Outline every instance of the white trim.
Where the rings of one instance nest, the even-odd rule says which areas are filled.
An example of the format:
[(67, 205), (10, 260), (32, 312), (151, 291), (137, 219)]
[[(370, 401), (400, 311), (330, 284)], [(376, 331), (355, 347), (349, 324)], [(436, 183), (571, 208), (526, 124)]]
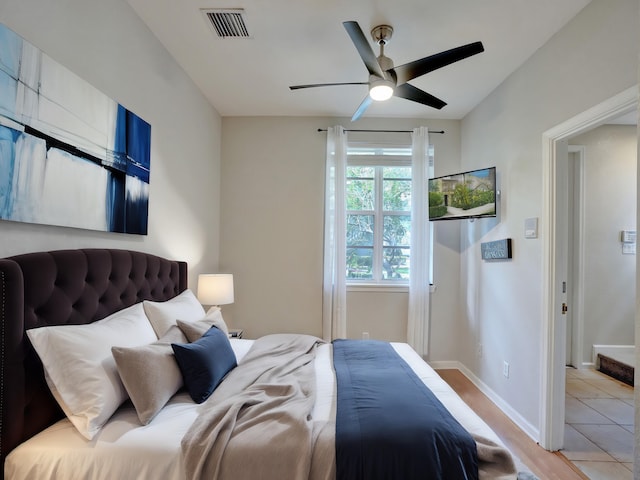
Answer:
[[(557, 450), (562, 447), (564, 423), (564, 370), (565, 357), (564, 352), (564, 339), (556, 338), (559, 322), (556, 316), (555, 282), (556, 204), (556, 143), (603, 124), (609, 119), (632, 111), (637, 108), (638, 96), (638, 86), (636, 85), (605, 101), (544, 132), (542, 136), (543, 146), (542, 224), (543, 240), (542, 328), (541, 351), (540, 420), (539, 432), (541, 446), (548, 450)], [(562, 418), (554, 418), (562, 411)]]
[(457, 369), (464, 375), (508, 417), (512, 421), (525, 433), (535, 442), (539, 436), (539, 431), (494, 391), (478, 378), (475, 374), (459, 361), (435, 361), (428, 364), (434, 369)]
[(392, 167), (411, 166), (411, 157), (397, 156), (386, 156), (378, 155), (374, 156), (358, 155), (349, 155), (347, 158), (347, 166), (373, 166)]
[[(592, 345), (592, 360), (591, 364), (596, 366), (594, 368), (599, 368), (598, 354), (602, 354), (620, 361), (619, 355), (620, 353), (633, 354), (635, 351), (635, 345), (615, 345), (597, 344)], [(629, 363), (627, 362), (623, 361), (623, 363)]]
[(618, 350), (635, 349), (635, 345), (631, 345), (609, 344), (594, 344), (593, 347), (595, 356), (598, 353), (604, 353)]
[(433, 361), (427, 362), (434, 370), (443, 369), (452, 369), (461, 370), (461, 364), (459, 361), (449, 360), (445, 360), (441, 361)]
[[(347, 292), (377, 292), (400, 293), (409, 293), (409, 285), (405, 283), (405, 284), (396, 285), (388, 283), (373, 284), (369, 283), (347, 283)], [(436, 285), (430, 284), (430, 293), (434, 293), (437, 289)]]
[(347, 292), (374, 292), (397, 293), (409, 293), (409, 287), (406, 283), (401, 285), (381, 284), (363, 284), (347, 283)]

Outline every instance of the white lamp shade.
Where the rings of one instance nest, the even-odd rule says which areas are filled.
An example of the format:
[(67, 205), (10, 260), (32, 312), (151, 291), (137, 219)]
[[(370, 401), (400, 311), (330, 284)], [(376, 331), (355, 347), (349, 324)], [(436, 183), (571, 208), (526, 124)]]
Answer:
[(220, 305), (229, 304), (234, 302), (234, 297), (233, 274), (200, 274), (198, 278), (197, 297), (201, 304), (206, 305)]

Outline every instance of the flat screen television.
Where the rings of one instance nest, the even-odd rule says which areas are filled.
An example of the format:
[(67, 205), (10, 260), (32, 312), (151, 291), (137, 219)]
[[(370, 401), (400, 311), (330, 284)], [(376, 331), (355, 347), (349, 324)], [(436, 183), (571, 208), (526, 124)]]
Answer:
[(433, 221), (440, 220), (450, 220), (474, 218), (496, 217), (496, 167), (492, 167), (429, 179), (429, 220)]

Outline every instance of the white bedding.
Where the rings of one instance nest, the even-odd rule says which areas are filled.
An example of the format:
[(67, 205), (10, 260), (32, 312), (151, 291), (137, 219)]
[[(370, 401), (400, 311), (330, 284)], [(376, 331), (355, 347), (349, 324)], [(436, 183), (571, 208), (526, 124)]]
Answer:
[[(141, 426), (135, 410), (130, 403), (125, 403), (91, 441), (86, 440), (67, 419), (61, 420), (13, 450), (5, 460), (5, 480), (84, 478), (94, 480), (129, 479), (184, 479), (180, 443), (182, 438), (198, 414), (199, 405), (194, 403), (186, 392), (178, 392), (148, 426)], [(497, 436), (462, 400), (418, 355), (408, 344), (392, 343), (393, 347), (466, 429), (473, 435), (479, 435), (502, 445)], [(324, 422), (335, 417), (335, 377), (331, 363), (331, 344), (319, 345), (315, 362), (316, 368), (317, 400), (312, 414), (315, 421)], [(231, 339), (231, 343), (239, 363), (251, 346), (252, 340)]]

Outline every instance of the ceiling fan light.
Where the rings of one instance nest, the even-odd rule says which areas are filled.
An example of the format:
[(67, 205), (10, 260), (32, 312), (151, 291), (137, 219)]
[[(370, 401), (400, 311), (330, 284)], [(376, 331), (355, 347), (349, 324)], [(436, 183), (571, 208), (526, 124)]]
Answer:
[(394, 91), (393, 87), (393, 83), (388, 80), (382, 79), (371, 83), (371, 87), (369, 93), (371, 98), (376, 101), (383, 101), (387, 100), (392, 97)]

